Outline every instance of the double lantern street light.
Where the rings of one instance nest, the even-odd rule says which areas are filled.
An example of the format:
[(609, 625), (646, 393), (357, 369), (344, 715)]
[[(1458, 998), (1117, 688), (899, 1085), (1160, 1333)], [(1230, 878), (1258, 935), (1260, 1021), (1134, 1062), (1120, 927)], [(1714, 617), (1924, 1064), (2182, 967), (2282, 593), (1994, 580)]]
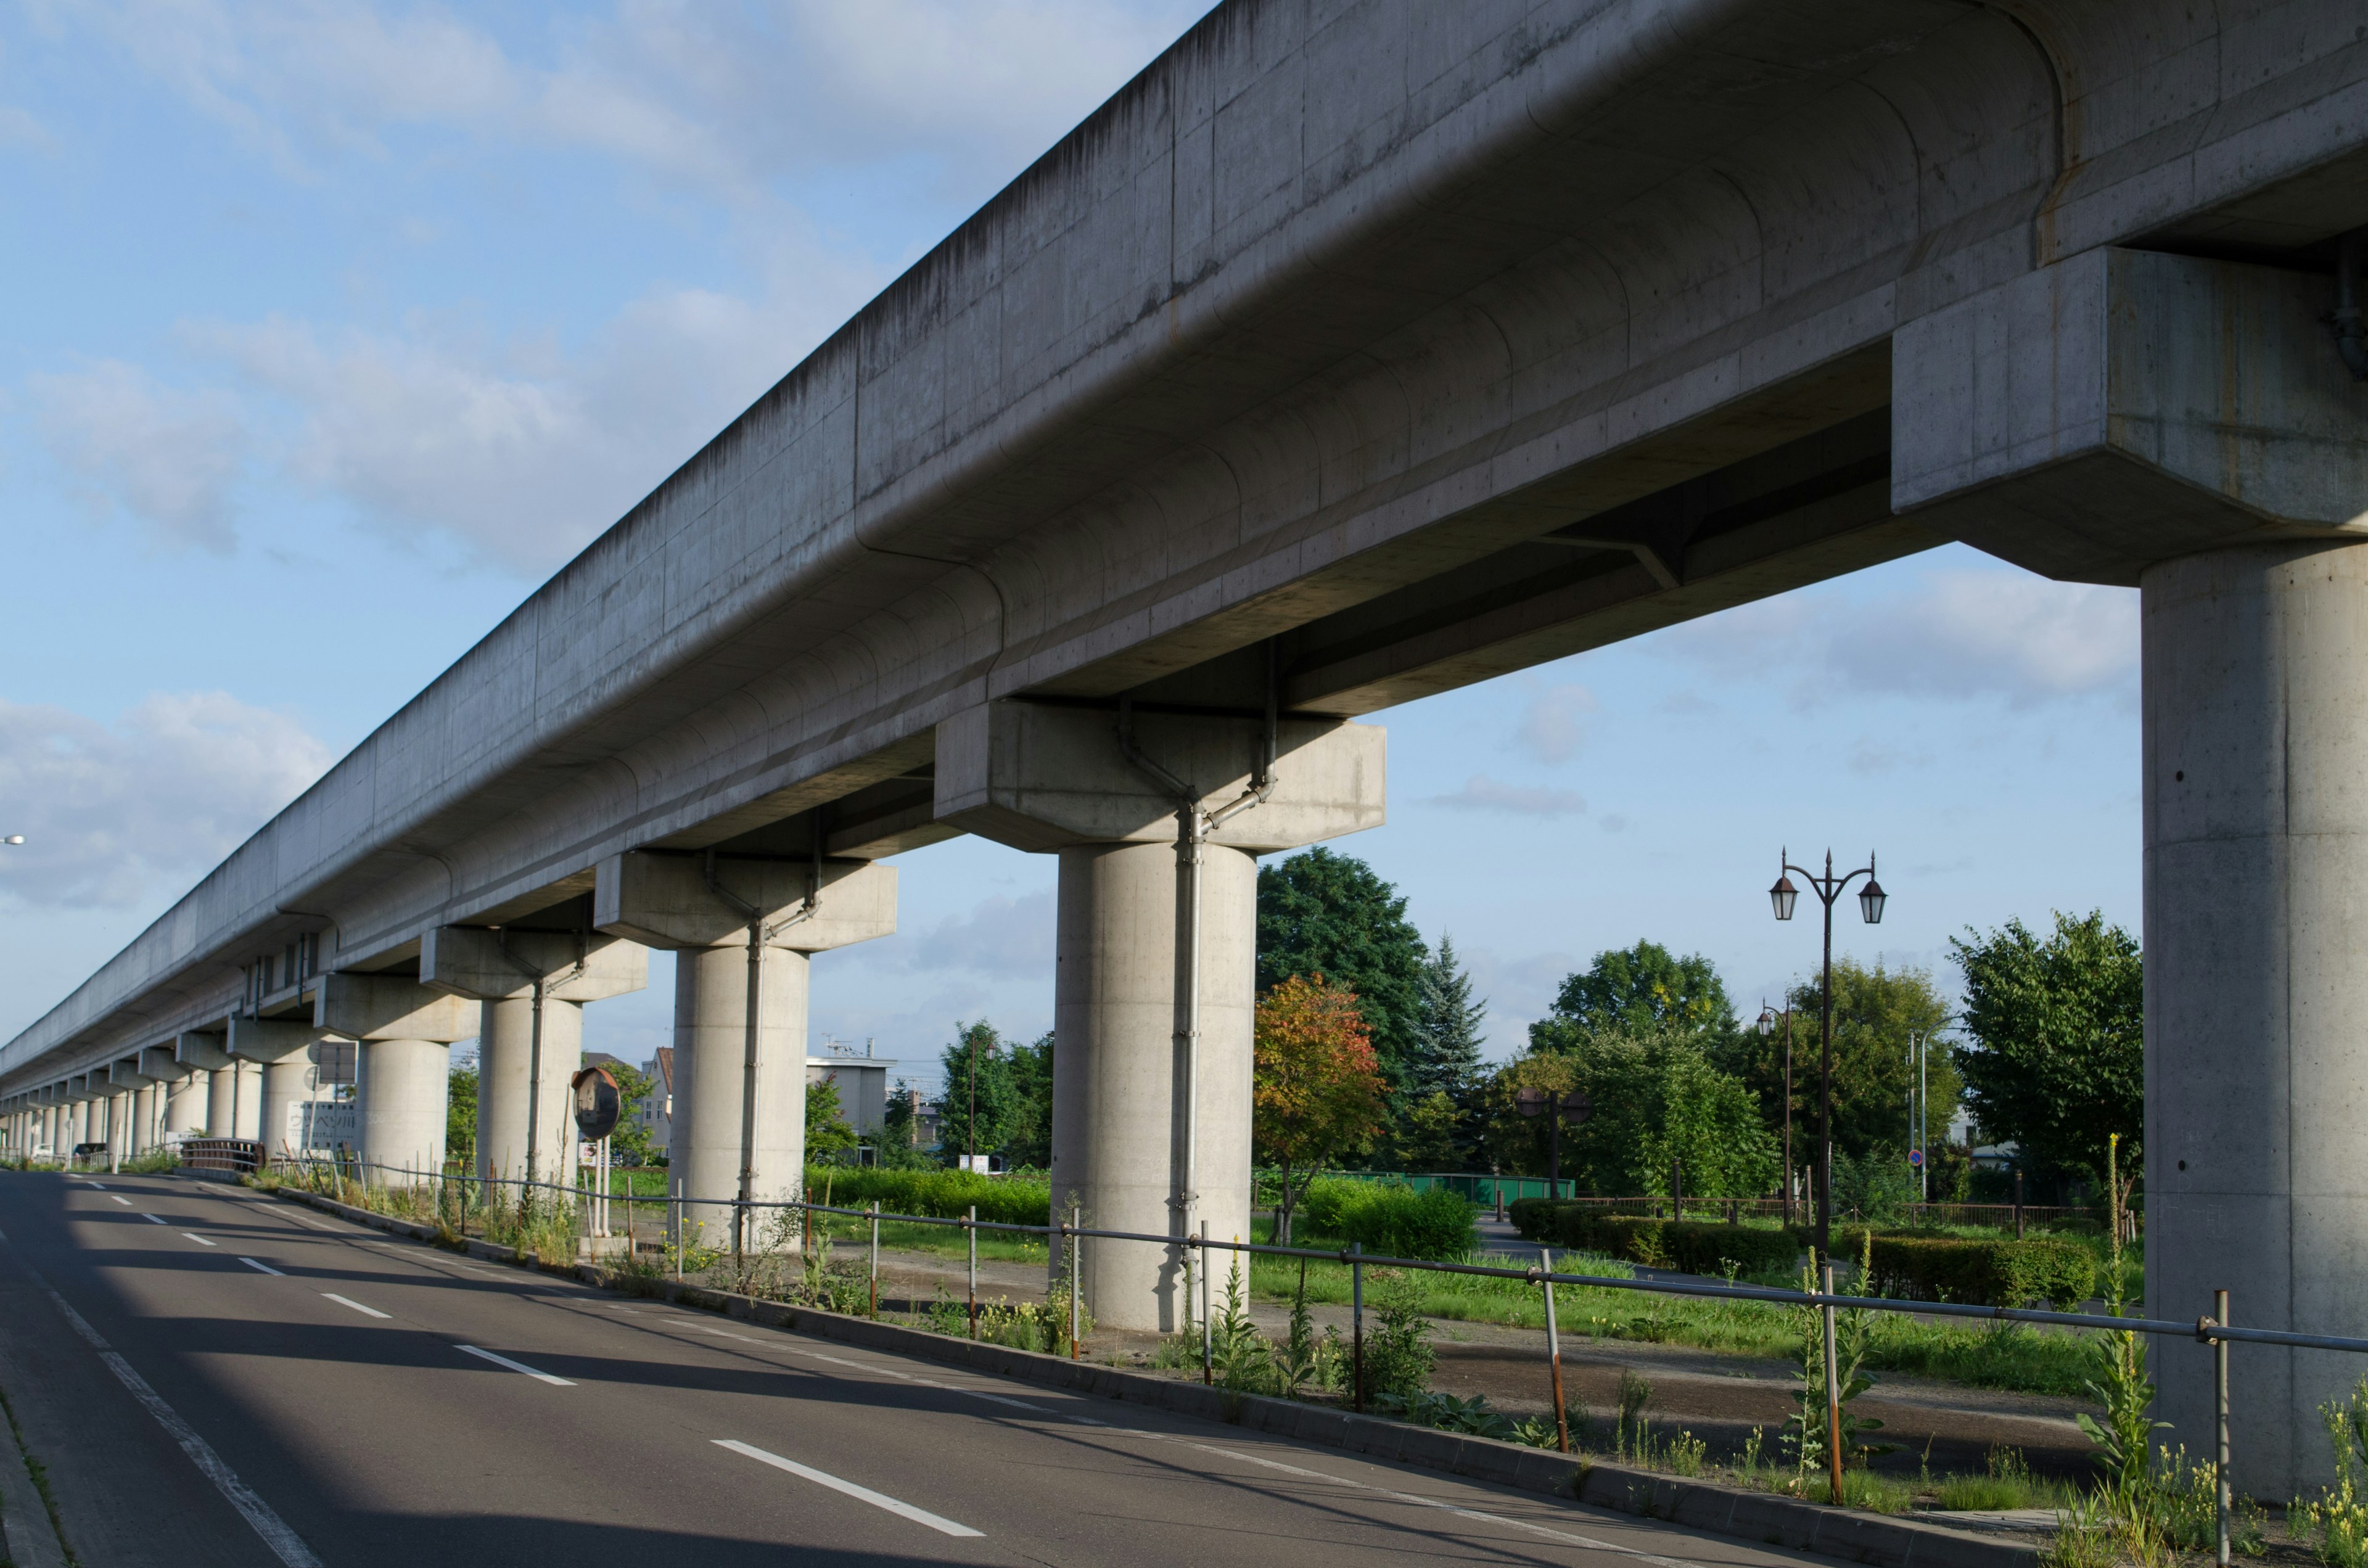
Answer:
[[(1830, 849), (1827, 852), (1823, 876), (1789, 862), (1788, 852), (1780, 855), (1780, 879), (1769, 892), (1776, 919), (1790, 921), (1799, 893), (1789, 874), (1798, 871), (1823, 904), (1823, 957), (1820, 991), (1820, 1050), (1819, 1154), (1814, 1178), (1817, 1254), (1820, 1259), (1830, 1257), (1831, 1182), (1832, 992), (1831, 980), (1833, 907), (1842, 893), (1861, 876), (1867, 880), (1857, 896), (1865, 924), (1875, 925), (1881, 922), (1887, 898), (1875, 877), (1874, 855), (1871, 852), (1868, 867), (1836, 877)], [(1789, 1014), (1788, 1010), (1787, 1122), (1790, 1121)], [(1764, 1009), (1760, 1022), (1764, 1032), (1774, 1021)]]

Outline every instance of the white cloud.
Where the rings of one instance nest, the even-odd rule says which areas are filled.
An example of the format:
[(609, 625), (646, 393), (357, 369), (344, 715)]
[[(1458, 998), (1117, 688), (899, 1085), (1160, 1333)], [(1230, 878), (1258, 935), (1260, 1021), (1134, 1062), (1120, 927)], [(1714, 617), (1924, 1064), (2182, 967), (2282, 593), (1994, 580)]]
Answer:
[(0, 105), (0, 148), (16, 147), (37, 153), (47, 153), (54, 149), (53, 140), (44, 125), (28, 110), (17, 106)]
[(996, 893), (983, 899), (964, 914), (945, 917), (927, 928), (904, 933), (851, 949), (848, 960), (862, 966), (931, 975), (956, 998), (982, 994), (975, 986), (953, 978), (963, 973), (997, 979), (1039, 980), (1050, 984), (1054, 964), (1055, 909), (1053, 891), (1045, 889), (1012, 897)]
[(1578, 752), (1586, 737), (1581, 719), (1600, 706), (1591, 690), (1578, 684), (1556, 685), (1531, 699), (1516, 737), (1523, 748), (1541, 762), (1558, 765)]
[(286, 318), (188, 325), (182, 334), (188, 348), (222, 365), (245, 384), (258, 451), (279, 474), (351, 504), (370, 525), (401, 539), (424, 531), (449, 536), (472, 552), (530, 575), (546, 572), (604, 530), (798, 360), (869, 282), (860, 271), (818, 258), (802, 271), (803, 288), (786, 278), (756, 301), (702, 289), (655, 290), (629, 305), (575, 353), (539, 338), (495, 339), (459, 320), (419, 313), (396, 331), (333, 330)]
[(2103, 696), (2134, 702), (2138, 650), (2137, 595), (2130, 589), (2059, 583), (2009, 569), (1950, 568), (1928, 572), (1915, 592), (1870, 603), (1855, 603), (1842, 590), (1800, 593), (1725, 612), (1668, 633), (1662, 645), (1685, 658), (1716, 666), (1732, 677), (1791, 677), (1796, 700), (1812, 704), (1841, 692), (1961, 699), (1996, 698), (2019, 710), (2060, 700)]
[(77, 371), (28, 376), (26, 388), (38, 427), (52, 457), (75, 478), (82, 501), (97, 516), (126, 511), (165, 544), (227, 554), (233, 542), (228, 492), (239, 476), (247, 436), (236, 399), (218, 388), (186, 392), (163, 386), (142, 370), (120, 361), (103, 360)]
[(1484, 774), (1474, 774), (1460, 790), (1429, 798), (1424, 803), (1454, 808), (1545, 817), (1584, 813), (1587, 808), (1584, 799), (1574, 790), (1517, 786), (1496, 780)]
[(429, 6), (240, 4), (235, 0), (117, 0), (113, 3), (35, 7), (49, 28), (89, 27), (190, 105), (239, 132), (291, 175), (311, 177), (321, 162), (349, 154), (387, 157), (390, 134), (412, 126), (604, 153), (643, 173), (742, 202), (819, 167), (928, 159), (959, 187), (1007, 175), (1064, 131), (1207, 7), (1194, 0), (793, 0), (731, 7), (659, 0), (619, 0), (598, 20), (561, 17), (503, 40), (462, 12)]
[(327, 749), (289, 714), (246, 705), (222, 692), (152, 695), (110, 726), (56, 707), (0, 703), (0, 797), (11, 814), (0, 833), (23, 833), (28, 843), (0, 852), (0, 891), (33, 907), (128, 907), (215, 864), (315, 779), (333, 760)]

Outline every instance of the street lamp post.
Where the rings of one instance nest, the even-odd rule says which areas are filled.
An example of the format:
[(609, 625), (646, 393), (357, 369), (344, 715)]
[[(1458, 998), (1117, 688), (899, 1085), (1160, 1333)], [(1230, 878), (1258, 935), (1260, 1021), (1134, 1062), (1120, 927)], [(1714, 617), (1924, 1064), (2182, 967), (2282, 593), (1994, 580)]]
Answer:
[(1919, 1177), (1919, 1202), (1929, 1203), (1929, 1087), (1926, 1062), (1930, 1030), (1910, 1030), (1908, 1040), (1908, 1063), (1912, 1071), (1907, 1089), (1910, 1159)]
[(1591, 1102), (1584, 1091), (1573, 1090), (1558, 1096), (1551, 1091), (1524, 1087), (1515, 1096), (1516, 1108), (1523, 1118), (1532, 1119), (1542, 1115), (1549, 1116), (1548, 1184), (1550, 1199), (1559, 1199), (1559, 1142), (1561, 1127), (1566, 1123), (1575, 1126), (1586, 1121), (1591, 1111)]
[(1821, 1071), (1820, 1093), (1819, 1158), (1816, 1176), (1816, 1250), (1821, 1259), (1830, 1258), (1832, 1024), (1831, 959), (1833, 905), (1852, 881), (1862, 876), (1868, 881), (1858, 895), (1863, 919), (1869, 925), (1880, 924), (1887, 899), (1875, 876), (1874, 856), (1871, 852), (1869, 866), (1839, 877), (1833, 873), (1831, 850), (1827, 852), (1823, 877), (1789, 862), (1788, 852), (1780, 854), (1780, 881), (1769, 891), (1776, 919), (1791, 920), (1798, 892), (1788, 874), (1798, 870), (1822, 902), (1824, 917), (1820, 1003)]
[[(1793, 1161), (1793, 1008), (1789, 1000), (1782, 1015), (1784, 1033), (1783, 1081), (1784, 1105), (1783, 1131), (1783, 1173), (1781, 1191), (1783, 1222), (1788, 1225), (1793, 1222), (1793, 1199), (1792, 1183), (1795, 1168)], [(1757, 1025), (1764, 1040), (1771, 1034), (1777, 1016), (1763, 1001), (1763, 1009)]]

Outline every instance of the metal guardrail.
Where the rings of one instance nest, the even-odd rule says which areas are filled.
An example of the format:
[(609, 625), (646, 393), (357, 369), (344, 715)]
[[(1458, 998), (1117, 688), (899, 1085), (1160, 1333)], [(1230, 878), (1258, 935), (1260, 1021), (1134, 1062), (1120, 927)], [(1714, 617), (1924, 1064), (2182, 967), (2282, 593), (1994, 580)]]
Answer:
[(225, 1138), (183, 1139), (176, 1145), (181, 1164), (188, 1168), (231, 1174), (247, 1174), (260, 1171), (265, 1165), (265, 1149), (259, 1141)]
[[(683, 1278), (682, 1218), (690, 1208), (733, 1211), (735, 1257), (744, 1256), (738, 1243), (757, 1211), (799, 1211), (809, 1245), (815, 1214), (870, 1221), (871, 1309), (878, 1311), (879, 1226), (884, 1221), (961, 1229), (969, 1240), (967, 1321), (973, 1338), (979, 1332), (976, 1237), (983, 1232), (1044, 1237), (1049, 1249), (1056, 1238), (1068, 1255), (1070, 1356), (1080, 1355), (1079, 1263), (1084, 1241), (1149, 1244), (1205, 1260), (1197, 1270), (1203, 1379), (1213, 1382), (1210, 1254), (1340, 1262), (1351, 1270), (1352, 1352), (1351, 1397), (1354, 1409), (1366, 1410), (1363, 1346), (1363, 1271), (1370, 1267), (1519, 1280), (1542, 1290), (1560, 1448), (1569, 1452), (1566, 1415), (1562, 1403), (1559, 1343), (1552, 1286), (1566, 1286), (1755, 1302), (1817, 1310), (1822, 1322), (1829, 1432), (1839, 1426), (1835, 1315), (1839, 1311), (1864, 1311), (2195, 1339), (2214, 1346), (2221, 1562), (2226, 1562), (2229, 1506), (2229, 1344), (2243, 1344), (2368, 1354), (2368, 1339), (2241, 1327), (2228, 1324), (2227, 1291), (2217, 1293), (2217, 1314), (2188, 1322), (2035, 1309), (1857, 1296), (1836, 1291), (1831, 1262), (1824, 1264), (1823, 1290), (1811, 1291), (1691, 1279), (1642, 1279), (1554, 1270), (1550, 1249), (1540, 1247), (1541, 1263), (1524, 1267), (1369, 1255), (1360, 1248), (1322, 1249), (1213, 1239), (1206, 1233), (1178, 1235), (1106, 1230), (1079, 1224), (1075, 1208), (1068, 1222), (1042, 1225), (977, 1220), (975, 1207), (964, 1217), (899, 1214), (797, 1199), (751, 1200), (598, 1192), (589, 1187), (432, 1173), (354, 1161), (337, 1166), (291, 1162), (312, 1179), (319, 1169), (332, 1170), (340, 1186), (370, 1184), (347, 1173), (373, 1172), (402, 1178), (409, 1187), (435, 1187), (440, 1214), (444, 1189), (486, 1187), (535, 1188), (568, 1198), (626, 1204), (630, 1238), (632, 1208), (654, 1205), (668, 1210), (677, 1280)], [(1842, 1496), (1839, 1445), (1827, 1442), (1833, 1497)]]

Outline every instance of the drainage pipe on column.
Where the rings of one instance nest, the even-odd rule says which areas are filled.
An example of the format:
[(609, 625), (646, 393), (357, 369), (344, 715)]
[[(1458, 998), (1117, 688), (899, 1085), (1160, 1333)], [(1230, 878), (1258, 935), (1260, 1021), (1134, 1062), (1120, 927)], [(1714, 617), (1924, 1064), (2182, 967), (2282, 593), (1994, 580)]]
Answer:
[(1178, 801), (1178, 858), (1183, 924), (1182, 960), (1177, 979), (1178, 1026), (1177, 1036), (1185, 1059), (1181, 1133), (1183, 1147), (1177, 1193), (1170, 1199), (1178, 1236), (1190, 1238), (1197, 1194), (1197, 1127), (1201, 995), (1202, 849), (1207, 835), (1239, 814), (1267, 801), (1275, 788), (1274, 765), (1277, 748), (1278, 685), (1275, 644), (1269, 640), (1265, 730), (1259, 756), (1247, 789), (1235, 800), (1214, 812), (1202, 812), (1200, 793), (1139, 749), (1133, 741), (1132, 699), (1120, 699), (1118, 742), (1128, 762), (1163, 787)]
[[(507, 928), (496, 931), (497, 949), (511, 966), (532, 982), (530, 1014), (526, 1187), (521, 1189), (521, 1202), (529, 1201), (539, 1180), (540, 1105), (544, 1012), (549, 989), (554, 979), (509, 951)], [(578, 931), (576, 960), (570, 969), (555, 978), (562, 983), (580, 973), (586, 965), (588, 945), (584, 933)]]
[(743, 1073), (743, 1103), (739, 1165), (734, 1222), (735, 1255), (745, 1251), (746, 1229), (755, 1198), (753, 1164), (759, 1075), (762, 1014), (763, 954), (771, 938), (791, 926), (813, 918), (819, 909), (823, 881), (825, 841), (822, 810), (819, 806), (813, 812), (812, 860), (809, 890), (804, 901), (780, 921), (768, 925), (759, 907), (741, 899), (722, 885), (716, 874), (717, 851), (711, 846), (704, 858), (703, 879), (711, 893), (747, 921), (748, 961)]

